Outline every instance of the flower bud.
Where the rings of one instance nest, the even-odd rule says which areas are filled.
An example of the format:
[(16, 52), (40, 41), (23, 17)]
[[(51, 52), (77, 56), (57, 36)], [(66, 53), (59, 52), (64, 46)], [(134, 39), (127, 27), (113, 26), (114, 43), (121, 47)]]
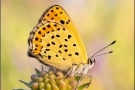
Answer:
[(45, 86), (45, 90), (51, 90), (51, 86), (48, 82)]
[(66, 90), (67, 86), (65, 82), (62, 80), (60, 81), (59, 90)]
[(52, 86), (52, 90), (59, 90), (58, 86), (54, 84)]
[(55, 79), (57, 77), (53, 74), (48, 77), (51, 79)]
[(50, 79), (49, 82), (51, 85), (56, 84), (56, 81), (54, 79)]
[(38, 83), (42, 83), (43, 82), (43, 78), (42, 77), (38, 77)]
[(45, 84), (49, 82), (49, 78), (45, 78), (47, 79), (44, 79), (43, 83), (44, 81), (44, 85)]
[(39, 83), (39, 90), (41, 90), (45, 88), (45, 87), (44, 83)]
[(38, 90), (38, 83), (33, 83), (31, 86), (32, 90)]
[(46, 73), (46, 72), (42, 70), (40, 74), (40, 77), (43, 77)]
[(31, 75), (31, 80), (35, 82), (39, 81), (38, 80), (38, 76), (36, 74), (32, 74), (34, 75)]

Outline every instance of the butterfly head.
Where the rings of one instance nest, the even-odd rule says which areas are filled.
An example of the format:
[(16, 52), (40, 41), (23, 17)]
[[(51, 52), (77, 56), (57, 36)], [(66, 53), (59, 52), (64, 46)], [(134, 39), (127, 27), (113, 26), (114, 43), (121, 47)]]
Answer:
[(90, 65), (94, 65), (96, 61), (95, 62), (95, 58), (88, 58), (88, 64)]

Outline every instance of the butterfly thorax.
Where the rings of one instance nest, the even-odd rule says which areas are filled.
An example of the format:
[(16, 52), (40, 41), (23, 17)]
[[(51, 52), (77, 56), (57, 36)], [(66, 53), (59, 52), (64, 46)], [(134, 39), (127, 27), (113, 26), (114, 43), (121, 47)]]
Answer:
[(74, 76), (83, 75), (81, 74), (86, 75), (87, 74), (89, 69), (90, 69), (94, 66), (95, 62), (95, 58), (94, 60), (89, 59), (89, 63), (85, 64), (75, 65), (73, 65), (72, 70), (70, 74), (70, 76)]

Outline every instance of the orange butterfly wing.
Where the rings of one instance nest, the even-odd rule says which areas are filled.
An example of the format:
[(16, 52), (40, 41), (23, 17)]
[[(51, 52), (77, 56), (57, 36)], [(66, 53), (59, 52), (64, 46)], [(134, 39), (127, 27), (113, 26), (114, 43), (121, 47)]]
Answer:
[[(38, 23), (31, 32), (28, 41), (29, 45), (29, 49), (28, 54), (35, 57), (40, 61), (45, 64), (61, 69), (66, 69), (71, 67), (73, 65), (71, 64), (76, 64), (87, 63), (87, 59), (88, 59), (86, 52), (86, 51), (80, 37), (75, 28), (71, 20), (63, 8), (58, 5), (54, 5), (50, 7), (43, 13), (43, 14), (39, 20)], [(69, 42), (68, 40), (69, 38)], [(62, 38), (59, 38), (60, 37)], [(66, 38), (68, 39), (65, 39)]]
[(42, 15), (38, 22), (39, 23), (44, 22), (46, 20), (50, 20), (57, 21), (59, 23), (63, 24), (66, 28), (70, 30), (76, 38), (76, 39), (79, 44), (79, 46), (80, 46), (84, 56), (83, 56), (85, 61), (81, 61), (87, 63), (87, 59), (88, 59), (87, 53), (82, 41), (79, 34), (78, 33), (75, 27), (70, 18), (66, 12), (61, 6), (57, 5), (53, 5), (49, 7)]

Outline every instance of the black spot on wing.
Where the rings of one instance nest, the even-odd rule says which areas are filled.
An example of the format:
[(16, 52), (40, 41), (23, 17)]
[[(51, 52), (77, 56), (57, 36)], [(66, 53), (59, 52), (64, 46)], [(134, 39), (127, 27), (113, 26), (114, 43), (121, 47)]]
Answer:
[(48, 54), (48, 59), (51, 60), (51, 56), (49, 55)]
[(67, 49), (63, 50), (66, 52), (69, 50)]
[(51, 20), (55, 19), (53, 18), (52, 16)]
[(69, 24), (68, 20), (66, 23), (67, 24)]
[(62, 46), (62, 45), (63, 44), (59, 45), (59, 48), (63, 47)]
[(46, 53), (46, 51), (43, 52)]
[(48, 17), (50, 14), (47, 14)]
[(50, 28), (50, 24), (48, 24), (47, 27)]
[(56, 37), (60, 38), (59, 37), (61, 36), (57, 34)]
[(74, 54), (78, 56), (80, 54), (78, 52), (74, 52), (76, 53)]
[(54, 24), (54, 27), (57, 27), (57, 24)]
[(46, 33), (49, 34), (51, 32), (49, 31)]
[(38, 34), (41, 34), (41, 31), (38, 31)]
[(72, 56), (72, 54), (68, 54), (68, 56)]
[(50, 51), (50, 49), (45, 49), (46, 51)]
[(57, 53), (55, 56), (58, 57)]
[(60, 12), (61, 15), (63, 12)]
[(76, 46), (76, 44), (73, 44), (73, 46)]
[(54, 15), (57, 16), (57, 14)]
[(37, 43), (35, 46), (38, 47)]
[(52, 39), (54, 39), (54, 36), (51, 36)]
[(66, 23), (62, 20), (60, 20), (60, 23), (62, 24)]
[(61, 50), (57, 51), (62, 54)]
[(51, 45), (48, 43), (47, 46), (48, 47)]
[(50, 11), (53, 12), (53, 10)]
[(59, 8), (60, 7), (56, 7), (57, 11)]
[(66, 60), (64, 57), (63, 60)]
[(44, 30), (45, 30), (45, 27), (41, 28)]
[(68, 47), (68, 45), (64, 45), (64, 47)]
[(61, 28), (57, 28), (57, 31), (61, 30), (59, 29)]
[(69, 39), (73, 36), (70, 35), (68, 35), (68, 39)]
[(38, 39), (38, 37), (36, 37), (35, 40), (36, 42)]
[(54, 42), (50, 42), (54, 45), (56, 44)]
[(63, 39), (67, 42), (69, 40), (65, 39)]
[(54, 32), (54, 30), (51, 31)]
[(65, 28), (62, 29), (65, 31)]

